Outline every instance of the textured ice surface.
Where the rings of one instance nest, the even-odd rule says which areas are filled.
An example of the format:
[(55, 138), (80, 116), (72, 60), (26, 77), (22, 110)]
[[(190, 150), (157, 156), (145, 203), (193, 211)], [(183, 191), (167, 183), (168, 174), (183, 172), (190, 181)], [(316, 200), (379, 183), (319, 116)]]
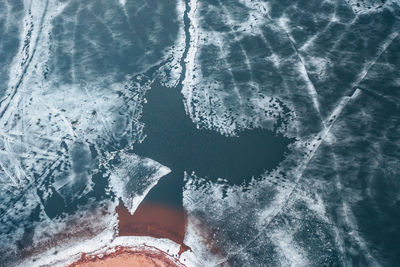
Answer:
[[(133, 144), (143, 139), (143, 124), (140, 120), (144, 96), (153, 81), (144, 75), (148, 69), (161, 63), (165, 65), (158, 75), (171, 84), (175, 83), (180, 69), (172, 70), (172, 65), (180, 59), (179, 52), (171, 48), (175, 45), (180, 46), (178, 34), (183, 28), (182, 14), (175, 1), (122, 1), (42, 1), (0, 1), (2, 36), (1, 42), (0, 167), (0, 253), (5, 260), (25, 254), (44, 240), (62, 235), (67, 229), (56, 225), (74, 224), (74, 218), (88, 210), (109, 206), (120, 197), (134, 210), (135, 205), (162, 176), (168, 172), (168, 168), (150, 159), (142, 159), (130, 152)], [(44, 224), (55, 230), (48, 232), (48, 236), (39, 234)], [(163, 27), (168, 27), (168, 35), (164, 34)], [(108, 224), (106, 215), (101, 223)], [(148, 19), (145, 26), (140, 22), (144, 19)]]
[[(250, 122), (256, 121), (284, 119), (278, 129), (288, 135), (298, 137), (288, 158), (275, 170), (245, 186), (229, 186), (223, 181), (213, 182), (188, 174), (184, 195), (184, 205), (190, 214), (188, 236), (192, 237), (196, 233), (210, 241), (202, 247), (198, 245), (199, 239), (189, 239), (186, 243), (214, 264), (223, 264), (235, 266), (259, 266), (388, 265), (398, 261), (399, 251), (392, 242), (400, 234), (395, 228), (398, 223), (399, 191), (398, 182), (399, 166), (399, 106), (398, 102), (399, 62), (399, 3), (395, 1), (308, 1), (192, 1), (190, 2), (191, 44), (186, 62), (187, 66), (183, 92), (189, 114), (197, 125), (232, 134), (244, 127), (259, 127)], [(258, 95), (279, 103), (273, 107), (262, 105), (269, 113), (256, 112), (250, 102)], [(220, 260), (210, 258), (207, 253), (216, 249), (226, 259)], [(201, 233), (196, 229), (209, 229)]]
[(119, 161), (119, 163), (116, 168), (112, 170), (110, 177), (110, 185), (118, 198), (119, 196), (132, 215), (145, 196), (149, 191), (158, 181), (161, 177), (169, 173), (170, 169), (150, 159), (143, 159), (135, 155), (122, 154), (117, 156), (119, 158), (112, 160)]
[[(322, 126), (321, 122), (335, 106), (343, 95), (351, 93), (363, 74), (380, 54), (379, 48), (384, 49), (398, 33), (398, 3), (392, 3), (394, 10), (386, 8), (374, 16), (355, 14), (344, 1), (310, 1), (306, 3), (269, 1), (230, 1), (226, 4), (222, 1), (190, 1), (191, 9), (189, 13), (191, 42), (187, 58), (186, 74), (183, 91), (188, 111), (193, 120), (201, 126), (217, 129), (222, 132), (230, 134), (243, 127), (258, 127), (262, 121), (279, 119), (286, 122), (291, 120), (290, 112), (282, 112), (281, 109), (289, 108), (296, 118), (295, 122), (279, 125), (279, 128), (291, 128), (295, 136), (319, 131)], [(263, 106), (263, 111), (256, 107), (253, 102), (265, 97), (272, 104)], [(360, 37), (368, 34), (368, 42)], [(309, 9), (317, 10), (310, 16)], [(361, 38), (353, 38), (355, 34)]]
[(144, 140), (146, 132), (141, 116), (145, 95), (154, 82), (181, 90), (187, 114), (197, 127), (214, 130), (225, 136), (239, 135), (243, 129), (264, 128), (295, 139), (286, 158), (274, 169), (241, 185), (232, 185), (223, 180), (214, 181), (186, 173), (183, 204), (189, 216), (185, 242), (201, 262), (192, 261), (192, 265), (273, 266), (378, 266), (393, 266), (399, 262), (400, 187), (399, 183), (400, 133), (399, 125), (400, 77), (400, 9), (398, 0), (358, 1), (354, 0), (332, 1), (196, 0), (165, 1), (161, 0), (110, 0), (92, 1), (70, 0), (38, 0), (14, 1), (0, 0), (0, 252), (3, 262), (14, 261), (60, 244), (69, 243), (98, 235), (99, 244), (113, 240), (114, 212), (118, 199), (122, 199), (132, 213), (147, 193), (170, 169), (151, 159), (141, 157), (133, 153), (135, 144)]
[(380, 11), (381, 9), (388, 8), (398, 5), (398, 1), (394, 0), (346, 0), (347, 2), (352, 8), (355, 13), (363, 13)]

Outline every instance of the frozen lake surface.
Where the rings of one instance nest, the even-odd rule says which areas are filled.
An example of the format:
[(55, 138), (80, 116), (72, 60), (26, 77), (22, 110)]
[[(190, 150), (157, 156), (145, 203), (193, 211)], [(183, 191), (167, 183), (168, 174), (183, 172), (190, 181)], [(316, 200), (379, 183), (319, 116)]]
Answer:
[[(220, 264), (230, 266), (398, 266), (400, 261), (400, 122), (400, 4), (398, 0), (315, 0), (310, 1), (256, 0), (12, 0), (0, 0), (0, 266), (29, 265), (25, 262), (46, 262), (45, 255), (68, 256), (64, 249), (91, 240), (103, 247), (134, 239), (118, 239), (116, 207), (122, 202), (131, 214), (142, 204), (171, 205), (182, 214), (185, 226), (184, 242), (198, 259), (187, 265), (212, 266)], [(169, 241), (152, 239), (150, 245), (165, 249)], [(111, 239), (103, 239), (105, 232)]]

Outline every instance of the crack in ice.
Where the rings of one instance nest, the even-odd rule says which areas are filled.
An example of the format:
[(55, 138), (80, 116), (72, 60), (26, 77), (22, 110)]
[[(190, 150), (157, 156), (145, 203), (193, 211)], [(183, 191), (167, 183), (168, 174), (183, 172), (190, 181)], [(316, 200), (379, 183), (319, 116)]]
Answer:
[(339, 116), (350, 101), (358, 97), (361, 93), (361, 89), (356, 89), (351, 96), (344, 96), (336, 107), (330, 115), (326, 121), (328, 123), (324, 129), (310, 142), (311, 148), (307, 153), (301, 164), (298, 166), (294, 172), (295, 179), (294, 184), (283, 201), (273, 214), (270, 218), (265, 224), (263, 228), (260, 233), (256, 235), (254, 239), (249, 242), (241, 248), (233, 253), (222, 261), (217, 263), (215, 266), (217, 266), (229, 260), (229, 258), (245, 249), (253, 243), (267, 230), (269, 226), (273, 221), (281, 212), (284, 208), (295, 191), (302, 177), (303, 173), (323, 141), (327, 136)]

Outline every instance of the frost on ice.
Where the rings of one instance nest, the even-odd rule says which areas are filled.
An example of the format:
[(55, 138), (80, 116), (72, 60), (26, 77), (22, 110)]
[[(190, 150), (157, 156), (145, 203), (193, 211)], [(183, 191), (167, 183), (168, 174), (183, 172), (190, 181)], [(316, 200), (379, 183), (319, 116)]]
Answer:
[[(291, 152), (278, 168), (242, 186), (231, 186), (223, 181), (212, 182), (195, 175), (187, 175), (184, 193), (184, 206), (189, 214), (189, 224), (186, 243), (204, 259), (204, 264), (244, 266), (318, 266), (335, 264), (376, 266), (397, 259), (398, 249), (389, 242), (387, 236), (399, 234), (395, 231), (377, 230), (371, 214), (386, 217), (378, 222), (391, 229), (397, 225), (395, 207), (399, 206), (399, 188), (396, 176), (400, 170), (392, 164), (399, 163), (400, 130), (397, 123), (399, 111), (398, 99), (399, 55), (399, 3), (395, 1), (317, 1), (284, 3), (277, 1), (194, 1), (190, 2), (190, 45), (183, 91), (187, 110), (193, 121), (200, 126), (217, 130), (223, 133), (239, 133), (242, 127), (260, 127), (259, 121), (270, 120), (283, 123), (274, 126), (286, 135), (296, 137), (297, 141), (291, 146)], [(264, 96), (272, 102), (277, 101), (266, 113), (256, 112), (251, 101), (258, 96)], [(211, 252), (217, 250), (221, 258), (215, 258)], [(389, 200), (380, 198), (385, 194), (392, 196)], [(255, 116), (259, 119), (255, 125), (251, 124)], [(383, 246), (376, 247), (377, 242)]]
[(153, 160), (146, 158), (143, 159), (135, 155), (121, 154), (118, 159), (112, 159), (120, 162), (112, 172), (110, 179), (110, 184), (117, 197), (120, 197), (131, 214), (132, 214), (149, 191), (158, 181), (162, 177), (169, 173), (170, 169)]
[[(0, 253), (6, 259), (16, 257), (48, 239), (41, 229), (46, 225), (52, 225), (49, 234), (55, 238), (61, 235), (76, 222), (82, 222), (82, 210), (90, 209), (96, 212), (110, 215), (101, 217), (106, 221), (111, 215), (116, 200), (122, 198), (132, 211), (152, 186), (168, 172), (168, 168), (148, 159), (140, 158), (131, 152), (133, 145), (144, 138), (141, 116), (145, 93), (150, 87), (154, 79), (163, 77), (167, 86), (175, 84), (180, 71), (179, 67), (180, 51), (170, 48), (182, 46), (182, 15), (176, 1), (96, 1), (31, 1), (0, 1), (1, 22), (0, 113)], [(146, 74), (150, 68), (161, 65), (165, 66), (155, 74)], [(169, 29), (168, 37), (163, 35), (163, 26)], [(140, 22), (144, 19), (149, 20), (145, 29)], [(100, 220), (99, 225), (107, 224)]]
[[(398, 124), (400, 71), (399, 1), (255, 1), (236, 0), (232, 1), (144, 1), (140, 0), (88, 1), (0, 1), (1, 41), (0, 66), (0, 254), (13, 258), (32, 245), (48, 244), (47, 230), (51, 236), (60, 236), (77, 221), (82, 222), (82, 210), (90, 206), (94, 217), (106, 214), (97, 226), (82, 228), (99, 232), (107, 228), (107, 223), (116, 220), (111, 214), (117, 199), (121, 198), (132, 213), (146, 194), (169, 169), (150, 159), (140, 157), (131, 152), (134, 145), (146, 137), (141, 117), (145, 94), (155, 80), (168, 87), (181, 88), (187, 114), (197, 126), (214, 130), (226, 136), (239, 135), (242, 129), (265, 128), (296, 139), (284, 161), (275, 169), (240, 186), (186, 174), (183, 204), (189, 216), (185, 243), (208, 265), (214, 264), (246, 266), (318, 266), (339, 263), (343, 265), (380, 265), (388, 259), (395, 261), (399, 251), (387, 242), (390, 236), (398, 237), (398, 232), (392, 232), (398, 211), (400, 189), (398, 185), (400, 138)], [(377, 229), (369, 214), (382, 215), (378, 224), (387, 226)], [(370, 244), (383, 244), (376, 249)]]

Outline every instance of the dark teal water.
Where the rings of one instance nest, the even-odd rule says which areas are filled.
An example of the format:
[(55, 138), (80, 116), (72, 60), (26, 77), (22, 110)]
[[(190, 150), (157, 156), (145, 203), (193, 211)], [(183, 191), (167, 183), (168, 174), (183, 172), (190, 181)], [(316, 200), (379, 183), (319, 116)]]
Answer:
[[(12, 266), (41, 242), (45, 244), (61, 234), (82, 223), (81, 219), (95, 210), (107, 211), (120, 197), (110, 185), (112, 175), (120, 175), (126, 193), (141, 195), (148, 185), (145, 177), (154, 170), (137, 162), (137, 155), (147, 157), (171, 169), (148, 194), (144, 201), (172, 205), (200, 218), (214, 234), (213, 241), (227, 255), (233, 255), (227, 262), (232, 266), (400, 266), (400, 52), (400, 2), (391, 0), (298, 1), (294, 0), (198, 0), (194, 23), (188, 14), (191, 0), (184, 0), (185, 10), (177, 10), (178, 0), (129, 0), (123, 5), (117, 0), (84, 1), (80, 0), (48, 0), (20, 1), (0, 0), (0, 266)], [(236, 137), (226, 137), (215, 131), (197, 128), (185, 111), (181, 92), (190, 42), (194, 39), (188, 29), (198, 25), (197, 57), (193, 65), (197, 81), (190, 89), (194, 97), (190, 105), (202, 126), (223, 127), (217, 123), (206, 124), (216, 118), (213, 103), (224, 106), (229, 120), (240, 121), (244, 118), (264, 118), (264, 109), (253, 109), (254, 101), (262, 97), (277, 99), (287, 109), (277, 116), (279, 130), (249, 129), (239, 131)], [(192, 202), (183, 206), (184, 171), (218, 184), (218, 178), (226, 179), (226, 187), (235, 193), (221, 197), (207, 194), (216, 188), (191, 176), (198, 187), (185, 188)], [(352, 95), (358, 87), (360, 94), (346, 104), (310, 160), (305, 157), (314, 149), (306, 144), (315, 139), (330, 122), (325, 121), (345, 98)], [(161, 75), (163, 82), (176, 83), (167, 75), (163, 77), (159, 70), (178, 67), (183, 69), (177, 86), (167, 89), (156, 82)], [(176, 53), (177, 66), (166, 65), (165, 50), (175, 51), (178, 38), (185, 40), (183, 57)], [(271, 176), (251, 187), (229, 187), (248, 183), (253, 178), (258, 179), (278, 166), (282, 179)], [(151, 80), (155, 81), (145, 96), (148, 101), (141, 110), (145, 84)], [(125, 155), (134, 162), (133, 166), (120, 158)], [(66, 8), (56, 12), (57, 3), (64, 3)], [(203, 106), (208, 96), (218, 100)], [(59, 221), (69, 229), (57, 229)], [(275, 216), (264, 216), (271, 211), (278, 211)], [(147, 137), (142, 141), (141, 124)]]
[(181, 205), (183, 181), (185, 171), (190, 174), (194, 171), (197, 176), (215, 181), (219, 178), (226, 179), (229, 184), (244, 184), (250, 181), (252, 177), (257, 179), (265, 172), (271, 170), (279, 164), (288, 152), (288, 146), (293, 140), (269, 130), (261, 129), (246, 130), (239, 132), (237, 137), (227, 137), (215, 131), (204, 129), (198, 129), (185, 112), (180, 88), (167, 88), (155, 83), (146, 95), (147, 102), (144, 106), (142, 120), (145, 124), (144, 132), (147, 136), (141, 144), (134, 145), (133, 151), (139, 155), (151, 158), (170, 168), (172, 172), (161, 179), (158, 185), (150, 192), (144, 201), (176, 204)]

